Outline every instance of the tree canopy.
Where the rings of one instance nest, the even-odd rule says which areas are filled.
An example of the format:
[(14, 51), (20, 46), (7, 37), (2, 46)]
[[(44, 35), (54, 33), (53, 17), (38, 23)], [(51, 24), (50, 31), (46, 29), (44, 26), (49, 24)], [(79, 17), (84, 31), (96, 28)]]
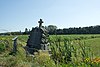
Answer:
[[(45, 29), (47, 29), (49, 34), (51, 35), (58, 34), (58, 35), (63, 34), (63, 35), (70, 34), (100, 34), (100, 25), (93, 26), (85, 27), (80, 27), (74, 28), (76, 27), (70, 28), (72, 27), (69, 28), (57, 29), (57, 26), (53, 25), (48, 25), (50, 26), (45, 26)], [(18, 31), (20, 32), (10, 32), (10, 34), (15, 35), (25, 35), (30, 33), (30, 28), (29, 31), (26, 27), (24, 32)], [(9, 35), (9, 31), (8, 33), (0, 33), (0, 35)]]

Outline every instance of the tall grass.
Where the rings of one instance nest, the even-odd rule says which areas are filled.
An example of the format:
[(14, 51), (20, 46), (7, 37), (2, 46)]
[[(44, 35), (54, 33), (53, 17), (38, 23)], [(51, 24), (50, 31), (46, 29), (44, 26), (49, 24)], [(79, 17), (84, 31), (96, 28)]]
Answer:
[(65, 66), (69, 66), (67, 65), (72, 66), (86, 66), (90, 67), (91, 66), (96, 66), (94, 65), (99, 66), (100, 62), (97, 64), (93, 64), (93, 61), (92, 61), (94, 57), (93, 58), (93, 53), (89, 45), (88, 47), (85, 42), (81, 40), (71, 40), (65, 39), (62, 41), (60, 37), (56, 37), (58, 38), (55, 38), (55, 40), (51, 42), (50, 46), (51, 44), (51, 55), (52, 53), (51, 57), (55, 62), (57, 65), (62, 64), (60, 65), (64, 64)]
[(50, 41), (50, 46), (51, 52), (50, 56), (49, 53), (46, 51), (40, 51), (33, 56), (30, 56), (26, 57), (25, 51), (23, 47), (26, 44), (28, 36), (19, 36), (18, 39), (18, 50), (16, 54), (17, 55), (9, 55), (10, 52), (12, 48), (12, 43), (13, 45), (12, 38), (15, 36), (4, 36), (6, 37), (2, 36), (1, 35), (0, 40), (7, 40), (9, 43), (9, 50), (5, 48), (6, 43), (4, 43), (2, 42), (0, 46), (3, 46), (1, 47), (0, 48), (5, 51), (1, 51), (2, 53), (0, 55), (0, 65), (4, 66), (5, 67), (100, 67), (100, 59), (99, 55), (100, 56), (99, 50), (100, 44), (99, 46), (100, 42), (99, 42), (100, 40), (99, 35), (85, 35), (87, 36), (82, 35), (76, 36), (78, 35), (70, 35), (64, 36), (66, 35), (59, 36), (59, 35), (57, 36), (53, 35), (55, 36), (50, 36), (49, 43)]

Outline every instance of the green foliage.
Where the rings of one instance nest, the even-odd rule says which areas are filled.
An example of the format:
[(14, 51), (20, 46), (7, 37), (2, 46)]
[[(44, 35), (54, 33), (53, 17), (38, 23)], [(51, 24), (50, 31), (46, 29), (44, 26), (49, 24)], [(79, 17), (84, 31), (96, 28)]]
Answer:
[(6, 43), (2, 42), (1, 44), (0, 42), (0, 49), (4, 50), (4, 53), (2, 50), (2, 53), (0, 55), (0, 65), (4, 66), (5, 67), (100, 67), (100, 51), (99, 53), (100, 49), (100, 35), (54, 35), (50, 36), (50, 39), (49, 39), (51, 46), (50, 45), (51, 51), (51, 56), (47, 53), (49, 52), (42, 51), (38, 51), (40, 52), (34, 55), (35, 56), (30, 56), (26, 57), (26, 54), (24, 49), (23, 46), (25, 46), (27, 41), (28, 37), (27, 35), (20, 35), (19, 37), (18, 35), (17, 47), (18, 45), (18, 50), (16, 54), (16, 55), (12, 56), (14, 55), (9, 55), (10, 51), (11, 53), (13, 43), (12, 38), (16, 36), (0, 36), (0, 40), (4, 40), (3, 41), (7, 40), (9, 42), (8, 47), (9, 45), (9, 50), (5, 48)]
[[(100, 31), (97, 30), (100, 30), (100, 25), (95, 26), (84, 27), (74, 28), (76, 27), (72, 28), (67, 28), (61, 29), (57, 29), (56, 32), (53, 32), (59, 35), (64, 34), (62, 35), (67, 34), (100, 34)], [(49, 32), (51, 32), (50, 30)]]
[(46, 51), (39, 51), (39, 53), (35, 54), (34, 60), (34, 64), (38, 66), (35, 67), (39, 66), (42, 67), (56, 67), (54, 62), (50, 57), (48, 52)]
[(6, 40), (0, 40), (0, 53), (5, 52), (7, 50), (9, 50), (9, 42)]
[(0, 44), (0, 53), (4, 51), (5, 51), (5, 44), (1, 43)]
[[(67, 38), (63, 38), (63, 40), (61, 40), (62, 38), (61, 37), (63, 36), (54, 36), (53, 35), (54, 39), (52, 37), (50, 38), (54, 40), (53, 41), (51, 40), (50, 39), (51, 43), (51, 53), (52, 55), (51, 56), (52, 58), (59, 67), (59, 63), (61, 67), (62, 66), (64, 65), (66, 67), (66, 62), (68, 66), (69, 65), (71, 65), (67, 67), (73, 66), (71, 67), (76, 66), (82, 67), (87, 66), (89, 67), (95, 65), (91, 63), (93, 62), (88, 63), (90, 62), (86, 62), (86, 59), (89, 58), (91, 60), (94, 58), (94, 55), (92, 51), (94, 50), (92, 50), (90, 45), (87, 45), (87, 41), (89, 41), (83, 38), (85, 36), (78, 37), (83, 39), (78, 39), (72, 40)], [(91, 35), (89, 39), (93, 39), (91, 37)]]
[(67, 63), (71, 61), (71, 54), (72, 50), (70, 49), (72, 49), (70, 41), (67, 41), (65, 38), (64, 43), (63, 41), (62, 43), (60, 38), (57, 38), (56, 41), (52, 42), (51, 45), (51, 52), (52, 56), (51, 54), (52, 59), (56, 62), (54, 63)]
[(49, 34), (56, 34), (56, 32), (57, 26), (53, 25), (48, 25), (50, 26), (45, 26), (45, 27), (48, 31)]

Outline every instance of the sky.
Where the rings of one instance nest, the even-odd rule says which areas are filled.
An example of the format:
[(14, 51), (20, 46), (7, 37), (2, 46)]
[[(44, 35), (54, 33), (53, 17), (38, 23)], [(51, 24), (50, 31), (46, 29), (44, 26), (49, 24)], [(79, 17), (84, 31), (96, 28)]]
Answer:
[(32, 29), (32, 27), (34, 27), (38, 26), (38, 22), (40, 18), (44, 21), (43, 26), (54, 25), (58, 26), (57, 27), (57, 28), (61, 28), (61, 29), (65, 28), (74, 27), (82, 27), (91, 26), (100, 25), (100, 0), (0, 0), (0, 33), (4, 32), (19, 31), (23, 31), (26, 29), (24, 28)]

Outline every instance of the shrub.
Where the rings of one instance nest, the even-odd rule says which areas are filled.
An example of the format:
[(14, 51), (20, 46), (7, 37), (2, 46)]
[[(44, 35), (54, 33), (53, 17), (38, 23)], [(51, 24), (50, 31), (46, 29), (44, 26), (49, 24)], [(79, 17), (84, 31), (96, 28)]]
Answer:
[(55, 67), (55, 63), (53, 61), (50, 57), (48, 52), (46, 51), (39, 51), (39, 53), (35, 54), (34, 60), (33, 64), (37, 67), (38, 66), (43, 67), (41, 66), (48, 67)]
[(5, 44), (4, 43), (0, 43), (0, 53), (4, 51), (5, 51)]

